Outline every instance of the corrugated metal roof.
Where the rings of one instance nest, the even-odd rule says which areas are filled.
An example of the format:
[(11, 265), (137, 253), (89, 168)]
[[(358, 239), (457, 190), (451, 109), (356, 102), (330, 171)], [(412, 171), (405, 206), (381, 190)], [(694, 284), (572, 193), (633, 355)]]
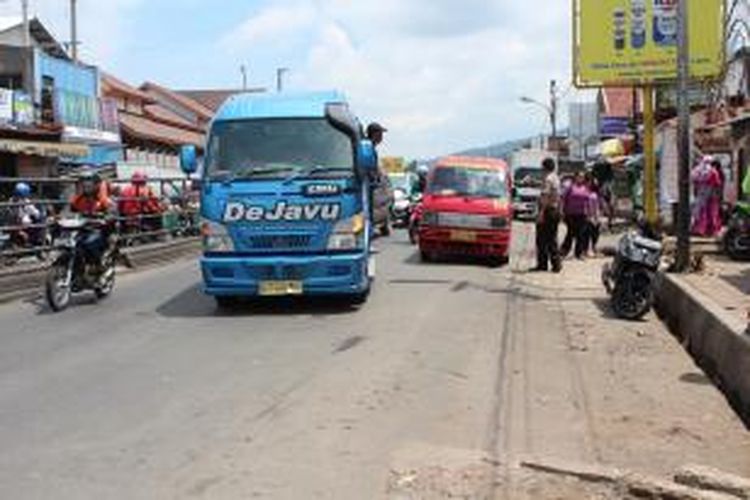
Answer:
[(208, 108), (199, 102), (195, 100), (152, 82), (146, 82), (140, 87), (144, 92), (156, 95), (157, 99), (159, 95), (176, 103), (206, 120), (210, 120), (214, 113), (214, 111)]
[(188, 97), (200, 103), (215, 112), (220, 108), (222, 104), (233, 95), (240, 94), (244, 92), (257, 93), (264, 93), (266, 90), (262, 88), (253, 88), (246, 91), (235, 89), (215, 89), (193, 90), (180, 90), (176, 92)]
[(143, 139), (176, 146), (191, 144), (202, 148), (204, 141), (204, 135), (176, 127), (153, 121), (147, 118), (123, 113), (120, 116), (120, 123), (123, 131), (127, 134)]
[(345, 103), (346, 99), (342, 93), (335, 91), (326, 91), (322, 92), (291, 93), (271, 94), (242, 94), (236, 95), (227, 100), (217, 113), (215, 120), (222, 121), (261, 118), (301, 118), (305, 117), (316, 118), (325, 116), (326, 105), (334, 103)]

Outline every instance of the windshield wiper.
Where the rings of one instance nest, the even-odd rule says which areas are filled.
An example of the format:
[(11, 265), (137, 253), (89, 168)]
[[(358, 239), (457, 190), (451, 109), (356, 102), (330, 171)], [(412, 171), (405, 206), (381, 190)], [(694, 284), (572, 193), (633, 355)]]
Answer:
[(343, 167), (335, 167), (319, 165), (313, 165), (297, 171), (285, 179), (284, 178), (283, 184), (288, 184), (299, 178), (312, 176), (313, 175), (324, 172), (349, 171), (351, 168)]
[(235, 171), (229, 170), (222, 170), (214, 172), (209, 179), (214, 180), (220, 180), (221, 182), (228, 183), (241, 178), (250, 178), (259, 175), (264, 175), (287, 171), (294, 167), (289, 166), (256, 166)]

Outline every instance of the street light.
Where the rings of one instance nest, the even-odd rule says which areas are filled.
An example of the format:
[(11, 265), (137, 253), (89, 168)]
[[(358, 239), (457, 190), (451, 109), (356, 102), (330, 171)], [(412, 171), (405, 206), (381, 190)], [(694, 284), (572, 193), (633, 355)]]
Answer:
[(283, 75), (291, 70), (288, 69), (290, 68), (280, 67), (282, 68), (277, 68), (277, 92), (280, 92), (279, 93), (283, 91)]
[(520, 99), (522, 103), (534, 105), (540, 107), (546, 111), (549, 117), (551, 126), (552, 134), (553, 139), (557, 136), (556, 123), (556, 112), (554, 106), (549, 106), (541, 102), (526, 96), (522, 96)]

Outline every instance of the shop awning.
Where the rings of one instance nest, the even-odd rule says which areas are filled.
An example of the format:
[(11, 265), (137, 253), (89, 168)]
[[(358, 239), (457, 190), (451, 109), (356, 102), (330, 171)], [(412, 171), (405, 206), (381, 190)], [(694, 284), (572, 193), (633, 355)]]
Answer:
[(89, 155), (90, 151), (88, 146), (80, 144), (73, 144), (53, 142), (30, 141), (10, 139), (0, 139), (0, 152), (4, 152), (32, 156), (51, 157), (55, 158), (60, 157), (85, 157)]

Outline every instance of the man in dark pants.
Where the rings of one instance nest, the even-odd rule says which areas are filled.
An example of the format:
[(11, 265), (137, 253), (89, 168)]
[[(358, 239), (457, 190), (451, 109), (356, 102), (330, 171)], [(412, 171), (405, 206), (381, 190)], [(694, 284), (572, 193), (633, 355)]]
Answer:
[(558, 229), (560, 221), (560, 180), (556, 173), (556, 165), (554, 159), (548, 158), (543, 161), (542, 166), (544, 174), (542, 190), (539, 202), (539, 214), (536, 227), (537, 267), (533, 271), (547, 271), (551, 268), (553, 272), (560, 272), (562, 268), (561, 259), (558, 244)]

